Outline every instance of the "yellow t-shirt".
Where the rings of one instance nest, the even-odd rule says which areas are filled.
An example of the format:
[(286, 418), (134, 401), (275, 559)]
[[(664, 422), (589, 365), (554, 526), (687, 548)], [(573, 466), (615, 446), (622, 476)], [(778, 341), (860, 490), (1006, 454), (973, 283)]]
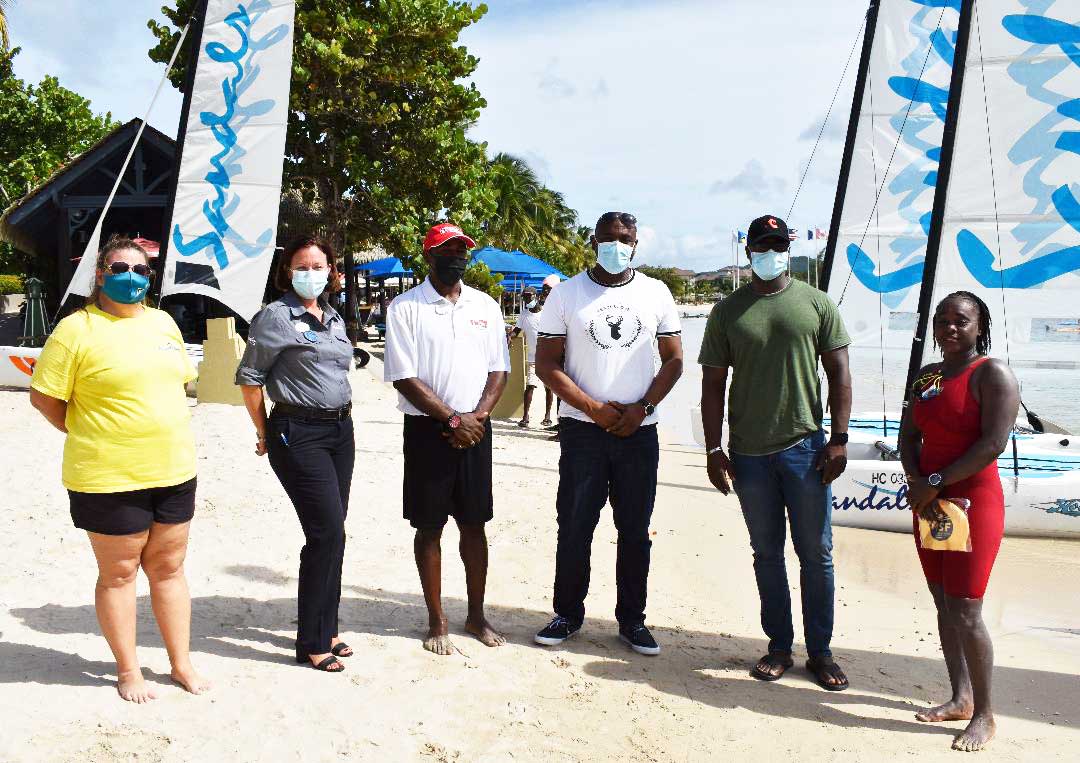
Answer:
[(186, 353), (180, 331), (168, 313), (148, 307), (135, 318), (117, 318), (91, 305), (86, 311), (80, 309), (60, 322), (48, 339), (35, 366), (31, 387), (46, 395), (68, 401), (62, 479), (65, 488), (79, 492), (108, 493), (177, 485), (196, 477), (196, 458), (184, 385), (198, 375)]

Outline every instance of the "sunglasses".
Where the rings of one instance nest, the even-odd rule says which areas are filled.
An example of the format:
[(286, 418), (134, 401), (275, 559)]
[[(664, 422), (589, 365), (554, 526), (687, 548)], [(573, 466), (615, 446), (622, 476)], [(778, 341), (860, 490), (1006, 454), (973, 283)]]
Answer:
[(636, 227), (637, 219), (634, 215), (624, 212), (606, 212), (598, 219), (598, 224), (607, 224), (617, 219), (626, 227)]
[(148, 265), (142, 264), (129, 265), (127, 262), (119, 261), (108, 265), (106, 269), (113, 274), (118, 275), (128, 272), (130, 270), (139, 275), (145, 277), (150, 277), (155, 273)]

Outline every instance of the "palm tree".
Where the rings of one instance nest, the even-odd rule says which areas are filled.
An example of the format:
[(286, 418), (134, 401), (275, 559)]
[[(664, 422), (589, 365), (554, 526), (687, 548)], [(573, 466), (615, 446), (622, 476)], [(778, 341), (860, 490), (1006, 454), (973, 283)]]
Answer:
[(6, 14), (9, 0), (0, 0), (0, 50), (5, 51), (9, 48), (10, 41), (9, 38)]
[(544, 224), (539, 218), (545, 212), (538, 209), (539, 197), (544, 188), (533, 171), (524, 160), (506, 153), (499, 153), (490, 162), (490, 181), (496, 193), (496, 209), (487, 226), (487, 235), (493, 244), (506, 249), (520, 248), (539, 233)]

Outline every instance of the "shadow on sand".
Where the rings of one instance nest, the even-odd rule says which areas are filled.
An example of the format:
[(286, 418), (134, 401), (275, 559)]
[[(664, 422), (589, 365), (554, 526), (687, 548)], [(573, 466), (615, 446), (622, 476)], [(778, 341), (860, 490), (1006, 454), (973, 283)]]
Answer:
[[(799, 659), (789, 678), (771, 685), (745, 679), (745, 670), (767, 650), (765, 640), (677, 628), (653, 628), (665, 651), (657, 659), (636, 656), (616, 640), (617, 625), (610, 619), (589, 617), (581, 633), (554, 650), (595, 658), (583, 668), (588, 675), (603, 680), (633, 682), (722, 709), (741, 707), (764, 716), (773, 716), (781, 705), (789, 716), (840, 726), (951, 735), (955, 729), (907, 720), (927, 694), (920, 681), (932, 688), (944, 685), (944, 664), (938, 659), (838, 648), (837, 656), (847, 670), (853, 688), (843, 693), (826, 692), (805, 683), (806, 674)], [(291, 664), (297, 603), (291, 595), (266, 601), (242, 597), (209, 596), (193, 598), (192, 650), (232, 659)], [(994, 670), (998, 714), (1071, 726), (1080, 725), (1080, 682), (1074, 674), (1000, 666)], [(401, 638), (421, 638), (427, 613), (421, 595), (344, 585), (340, 614), (344, 632)], [(79, 656), (30, 645), (0, 642), (0, 683), (30, 682), (76, 686), (101, 685), (116, 671), (112, 663), (85, 660)], [(10, 614), (35, 631), (52, 634), (99, 633), (93, 606), (47, 606), (13, 609)], [(514, 644), (532, 646), (532, 634), (551, 617), (548, 612), (489, 604), (488, 614)], [(296, 579), (264, 567), (239, 565), (226, 568), (228, 575), (294, 590)], [(145, 646), (162, 646), (146, 596), (138, 601), (139, 640)], [(447, 612), (460, 639), (467, 604), (462, 599), (445, 597)], [(879, 707), (898, 717), (885, 719), (859, 715), (858, 706)], [(913, 703), (860, 692), (860, 687), (900, 696), (918, 697)]]

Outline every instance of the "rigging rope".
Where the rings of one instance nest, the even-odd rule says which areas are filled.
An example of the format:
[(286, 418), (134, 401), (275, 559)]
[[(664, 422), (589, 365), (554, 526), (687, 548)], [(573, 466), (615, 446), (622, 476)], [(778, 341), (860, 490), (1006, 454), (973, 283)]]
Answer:
[(809, 159), (801, 177), (787, 214), (786, 219), (790, 220), (792, 214), (821, 141), (837, 98), (845, 78), (855, 51), (866, 27), (867, 18), (865, 14), (846, 61), (839, 82), (838, 82), (817, 137)]

